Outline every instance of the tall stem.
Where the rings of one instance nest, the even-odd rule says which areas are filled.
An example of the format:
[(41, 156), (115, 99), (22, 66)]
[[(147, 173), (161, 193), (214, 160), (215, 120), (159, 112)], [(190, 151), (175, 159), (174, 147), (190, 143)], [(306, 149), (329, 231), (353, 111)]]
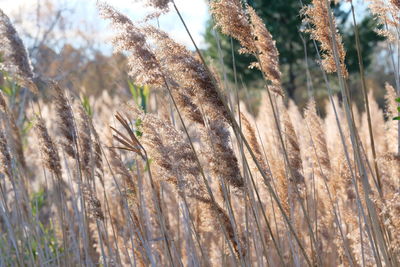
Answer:
[(377, 158), (376, 154), (375, 143), (372, 128), (371, 117), (370, 113), (369, 102), (365, 77), (364, 64), (363, 66), (362, 58), (360, 42), (358, 26), (356, 21), (354, 8), (352, 0), (350, 1), (355, 35), (357, 52), (359, 67), (360, 74), (362, 83), (362, 87), (365, 104), (367, 115), (368, 126), (369, 134), (371, 145), (375, 171), (377, 179), (378, 186), (378, 190), (382, 195), (382, 187), (380, 175), (377, 162)]

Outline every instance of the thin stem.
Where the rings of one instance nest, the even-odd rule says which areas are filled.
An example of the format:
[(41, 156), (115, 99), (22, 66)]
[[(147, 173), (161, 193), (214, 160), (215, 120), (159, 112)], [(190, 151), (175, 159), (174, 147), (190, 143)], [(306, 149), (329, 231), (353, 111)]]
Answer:
[(375, 144), (372, 128), (371, 118), (367, 88), (365, 77), (364, 65), (363, 65), (360, 42), (359, 31), (355, 16), (354, 6), (353, 5), (353, 1), (350, 1), (355, 35), (357, 52), (359, 67), (360, 74), (362, 83), (362, 87), (365, 104), (367, 115), (368, 126), (369, 134), (371, 145), (373, 157), (375, 170), (378, 184), (378, 191), (382, 196), (382, 185), (379, 171), (378, 166), (376, 153)]

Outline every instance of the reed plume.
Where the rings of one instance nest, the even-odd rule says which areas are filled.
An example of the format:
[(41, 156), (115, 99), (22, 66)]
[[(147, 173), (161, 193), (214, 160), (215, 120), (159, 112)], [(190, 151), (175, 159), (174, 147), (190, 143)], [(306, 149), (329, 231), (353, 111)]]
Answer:
[(181, 133), (176, 130), (173, 126), (151, 114), (144, 114), (140, 109), (130, 105), (129, 110), (134, 118), (140, 121), (139, 131), (143, 132), (140, 140), (146, 151), (150, 154), (153, 161), (159, 167), (158, 172), (158, 176), (175, 185), (180, 193), (184, 190), (187, 195), (199, 194), (201, 196), (206, 195), (205, 187), (199, 180), (200, 173), (193, 150)]
[(257, 14), (253, 8), (248, 7), (248, 11), (250, 16), (254, 38), (254, 43), (257, 49), (257, 54), (260, 62), (250, 65), (258, 68), (263, 71), (265, 76), (271, 83), (270, 89), (274, 92), (282, 96), (285, 95), (281, 83), (281, 73), (279, 69), (279, 53), (276, 47), (276, 42), (274, 41), (272, 36), (264, 24), (262, 20)]
[(202, 110), (203, 114), (207, 114), (207, 116), (210, 120), (219, 119), (229, 122), (230, 120), (229, 111), (224, 108), (223, 102), (220, 98), (217, 89), (213, 81), (214, 79), (199, 59), (194, 56), (187, 48), (171, 39), (168, 34), (152, 26), (147, 26), (142, 29), (152, 39), (156, 42), (156, 49), (155, 53), (159, 62), (163, 62), (165, 64), (168, 77), (173, 79), (179, 86), (179, 90), (184, 94), (191, 97), (193, 103)]
[[(230, 145), (230, 135), (227, 123), (230, 123), (229, 111), (224, 108), (223, 101), (219, 95), (218, 90), (215, 86), (214, 79), (201, 62), (196, 58), (183, 46), (172, 40), (166, 33), (148, 25), (145, 29), (149, 36), (156, 41), (157, 48), (155, 54), (160, 62), (164, 62), (170, 78), (178, 84), (174, 89), (178, 89), (181, 95), (189, 96), (191, 101), (194, 105), (177, 106), (186, 111), (184, 115), (191, 114), (187, 118), (192, 119), (196, 119), (195, 122), (203, 122), (198, 119), (200, 109), (206, 122), (206, 126), (199, 124), (197, 125), (201, 131), (203, 140), (208, 144), (208, 150), (207, 155), (211, 170), (216, 177), (221, 177), (237, 188), (242, 188), (244, 184), (243, 178), (241, 177), (237, 159)], [(181, 105), (181, 102), (176, 103)]]
[(256, 68), (260, 69), (271, 83), (270, 89), (274, 92), (282, 96), (284, 95), (283, 89), (281, 85), (281, 73), (279, 69), (279, 54), (272, 36), (264, 24), (262, 20), (257, 14), (253, 8), (247, 6), (247, 15), (239, 0), (222, 0), (218, 1), (212, 1), (210, 4), (210, 10), (216, 22), (216, 26), (220, 28), (223, 33), (232, 37), (239, 41), (242, 47), (239, 51), (242, 53), (253, 54), (259, 61), (251, 64), (249, 68)]
[(5, 123), (7, 124), (7, 128), (10, 133), (10, 135), (12, 143), (11, 145), (17, 158), (18, 158), (18, 162), (23, 169), (27, 168), (26, 167), (26, 164), (23, 147), (21, 134), (16, 122), (14, 114), (9, 109), (3, 93), (0, 90), (0, 110), (4, 115)]
[(400, 25), (399, 21), (400, 17), (399, 13), (400, 9), (398, 0), (388, 0), (390, 1), (382, 0), (367, 0), (368, 6), (371, 12), (385, 28), (379, 28), (375, 30), (378, 34), (386, 38), (391, 42), (394, 42), (398, 40), (397, 30)]
[(75, 112), (77, 115), (76, 123), (77, 127), (77, 132), (79, 148), (80, 161), (81, 167), (89, 181), (93, 179), (94, 159), (94, 151), (92, 139), (91, 134), (91, 127), (88, 116), (86, 112), (83, 108), (81, 104), (77, 101), (74, 106)]
[(59, 120), (58, 123), (58, 128), (59, 134), (64, 138), (61, 140), (61, 144), (64, 150), (70, 157), (75, 158), (77, 157), (76, 143), (77, 141), (77, 131), (75, 125), (74, 117), (72, 109), (70, 102), (67, 98), (62, 90), (58, 84), (54, 83), (53, 88), (55, 92), (55, 103), (57, 115)]
[(164, 12), (167, 12), (169, 9), (169, 3), (173, 2), (171, 1), (173, 0), (143, 0), (146, 2), (147, 6), (150, 6), (158, 9)]
[(2, 41), (2, 45), (0, 49), (0, 53), (4, 61), (0, 63), (0, 70), (3, 70), (12, 74), (22, 87), (26, 87), (34, 93), (38, 93), (38, 89), (33, 81), (34, 75), (28, 54), (28, 53), (22, 41), (7, 15), (6, 15), (2, 9), (0, 9), (0, 38)]
[(313, 27), (305, 31), (310, 33), (312, 38), (320, 43), (320, 48), (323, 52), (321, 64), (324, 70), (328, 73), (338, 72), (335, 60), (335, 56), (338, 58), (340, 65), (340, 72), (343, 77), (348, 77), (348, 73), (345, 64), (346, 53), (342, 43), (341, 36), (337, 29), (335, 20), (332, 20), (333, 25), (331, 25), (329, 17), (334, 15), (327, 5), (328, 1), (324, 0), (313, 0), (311, 5), (302, 9), (302, 14), (305, 16), (303, 21), (310, 24)]
[(313, 167), (316, 174), (321, 180), (324, 176), (328, 178), (331, 171), (331, 166), (325, 134), (323, 129), (321, 120), (316, 111), (316, 105), (315, 100), (311, 99), (308, 103), (304, 115), (307, 126), (310, 136), (312, 139), (311, 152), (313, 163)]
[(398, 110), (397, 112), (398, 103), (396, 103), (395, 99), (397, 98), (397, 94), (395, 90), (390, 84), (386, 83), (385, 87), (386, 93), (385, 97), (386, 103), (386, 112), (385, 112), (388, 119), (386, 123), (386, 136), (385, 134), (387, 144), (389, 149), (389, 152), (394, 154), (398, 152), (398, 129), (399, 125), (398, 122), (393, 120), (394, 117), (398, 116)]
[(288, 162), (290, 170), (293, 175), (290, 175), (290, 181), (296, 185), (300, 185), (304, 183), (304, 177), (302, 173), (302, 161), (301, 157), (299, 144), (297, 136), (292, 123), (288, 114), (283, 106), (283, 129), (285, 140), (285, 144), (288, 156), (289, 162)]
[(271, 172), (266, 162), (262, 153), (262, 150), (257, 138), (255, 131), (253, 127), (246, 116), (242, 113), (241, 114), (241, 119), (243, 127), (243, 132), (249, 144), (252, 151), (255, 155), (257, 160), (261, 167), (264, 173), (265, 173), (270, 176)]
[(176, 189), (179, 195), (185, 196), (192, 200), (199, 201), (207, 210), (215, 226), (225, 227), (224, 228), (238, 255), (244, 253), (243, 244), (238, 244), (244, 240), (237, 241), (231, 221), (229, 217), (221, 207), (209, 196), (204, 183), (200, 178), (201, 173), (196, 161), (196, 157), (191, 147), (180, 132), (179, 132), (170, 124), (150, 114), (144, 115), (142, 111), (131, 105), (129, 109), (136, 119), (140, 119), (141, 142), (148, 153), (153, 160), (158, 169), (158, 177), (162, 177)]
[(11, 177), (12, 166), (11, 157), (9, 150), (8, 142), (7, 141), (6, 136), (2, 127), (0, 125), (0, 164), (1, 162), (0, 172), (9, 177)]
[(240, 50), (241, 53), (255, 53), (257, 50), (252, 34), (252, 28), (244, 11), (240, 0), (219, 0), (210, 2), (210, 11), (214, 18), (216, 26), (220, 28), (223, 34), (231, 36), (235, 39), (239, 41), (242, 47)]
[(40, 151), (41, 151), (43, 165), (59, 179), (63, 178), (62, 177), (62, 172), (60, 160), (57, 148), (55, 144), (49, 134), (45, 125), (45, 123), (42, 118), (37, 117), (37, 120), (35, 124), (36, 133), (38, 137)]
[[(114, 28), (120, 32), (113, 38), (113, 44), (116, 51), (117, 52), (127, 51), (132, 54), (128, 57), (128, 64), (130, 68), (130, 75), (135, 78), (135, 82), (140, 85), (145, 85), (150, 84), (154, 86), (158, 85), (159, 86), (164, 84), (163, 82), (161, 68), (159, 64), (146, 41), (146, 37), (142, 30), (134, 25), (132, 21), (124, 15), (105, 3), (100, 3), (98, 6), (101, 17), (111, 21)], [(152, 1), (152, 3), (162, 2), (164, 1)]]

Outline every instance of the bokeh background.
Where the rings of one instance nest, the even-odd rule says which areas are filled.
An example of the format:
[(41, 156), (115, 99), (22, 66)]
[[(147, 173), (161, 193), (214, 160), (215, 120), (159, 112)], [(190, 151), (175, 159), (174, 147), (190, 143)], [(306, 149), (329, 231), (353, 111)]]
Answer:
[[(82, 92), (88, 96), (95, 96), (105, 90), (112, 94), (129, 94), (129, 83), (134, 83), (134, 78), (128, 77), (127, 72), (126, 58), (124, 54), (113, 54), (110, 39), (112, 33), (105, 22), (99, 18), (95, 0), (75, 0), (71, 1), (61, 0), (0, 0), (0, 7), (9, 15), (27, 46), (36, 74), (57, 80), (64, 86)], [(315, 49), (307, 34), (300, 32), (303, 28), (301, 13), (301, 4), (308, 4), (308, 0), (247, 0), (261, 16), (274, 38), (280, 54), (280, 64), (283, 75), (283, 84), (287, 95), (303, 108), (311, 93), (322, 106), (327, 92), (317, 60)], [(263, 87), (260, 73), (247, 67), (254, 59), (237, 53), (239, 44), (215, 30), (205, 0), (175, 0), (195, 40), (217, 72), (229, 84), (234, 85), (233, 65), (237, 70), (236, 86), (242, 98), (246, 97), (246, 102), (256, 111), (259, 104), (260, 94)], [(360, 31), (363, 57), (368, 88), (373, 91), (378, 103), (383, 106), (384, 82), (393, 83), (393, 73), (387, 47), (388, 42), (384, 42), (375, 32), (379, 27), (363, 1), (354, 1)], [(333, 6), (338, 24), (347, 52), (346, 62), (350, 73), (350, 92), (359, 109), (363, 110), (361, 87), (350, 6), (345, 0)], [(175, 12), (172, 9), (169, 13), (151, 22), (167, 32), (175, 39), (192, 49), (193, 46)], [(139, 1), (129, 0), (110, 0), (106, 1), (138, 22), (152, 10)], [(332, 79), (332, 87), (340, 95), (336, 79)]]

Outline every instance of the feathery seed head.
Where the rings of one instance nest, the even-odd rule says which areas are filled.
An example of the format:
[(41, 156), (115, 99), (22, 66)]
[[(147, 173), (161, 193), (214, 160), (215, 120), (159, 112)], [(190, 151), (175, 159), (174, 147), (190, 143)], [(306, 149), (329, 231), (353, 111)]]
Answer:
[(167, 12), (169, 9), (169, 3), (173, 2), (171, 1), (173, 0), (145, 0), (145, 1), (147, 5), (158, 9), (164, 12)]
[(74, 117), (72, 109), (69, 101), (57, 83), (53, 83), (53, 88), (55, 92), (55, 102), (57, 115), (59, 120), (58, 123), (58, 129), (60, 134), (63, 138), (61, 144), (67, 154), (73, 158), (77, 157), (76, 156), (76, 152), (75, 143), (77, 139), (77, 133), (74, 121)]
[(47, 168), (59, 179), (62, 177), (61, 165), (59, 156), (56, 145), (54, 143), (48, 132), (44, 122), (42, 118), (37, 118), (37, 121), (35, 125), (36, 133), (37, 134), (42, 158), (43, 165)]
[(254, 39), (251, 33), (251, 26), (243, 9), (242, 5), (239, 0), (220, 0), (216, 1), (212, 1), (210, 4), (210, 10), (216, 22), (216, 26), (220, 28), (223, 33), (232, 37), (239, 41), (243, 48), (240, 51), (244, 53), (253, 53), (257, 51), (254, 43)]
[(317, 114), (315, 100), (311, 99), (308, 103), (307, 107), (304, 113), (306, 123), (309, 130), (312, 141), (311, 149), (310, 149), (313, 161), (314, 168), (319, 178), (322, 178), (322, 175), (328, 176), (331, 171), (331, 166), (326, 141), (325, 134), (322, 127), (322, 123), (320, 118)]
[(275, 41), (273, 39), (271, 34), (263, 23), (262, 19), (258, 16), (253, 8), (248, 7), (250, 18), (252, 25), (253, 34), (255, 37), (254, 43), (257, 49), (257, 54), (259, 59), (259, 63), (254, 63), (251, 65), (256, 67), (263, 71), (266, 77), (272, 84), (270, 88), (274, 92), (282, 96), (284, 95), (283, 89), (281, 85), (281, 73), (279, 69), (279, 53), (276, 47)]
[(175, 88), (179, 90), (181, 94), (187, 96), (192, 103), (187, 108), (192, 109), (196, 114), (190, 117), (195, 117), (197, 122), (201, 122), (198, 118), (198, 108), (201, 108), (208, 118), (213, 119), (221, 119), (226, 121), (230, 121), (229, 114), (225, 108), (213, 81), (214, 79), (200, 60), (193, 56), (194, 55), (182, 45), (177, 43), (173, 40), (164, 32), (152, 26), (148, 26), (143, 28), (147, 35), (156, 41), (156, 55), (158, 60), (163, 63), (170, 77), (177, 85)]
[(11, 158), (10, 154), (9, 149), (8, 143), (4, 132), (1, 126), (0, 128), (0, 172), (9, 177), (11, 176), (12, 165)]
[(178, 192), (184, 192), (189, 197), (195, 195), (201, 197), (206, 195), (205, 187), (199, 181), (200, 171), (198, 167), (194, 153), (190, 145), (182, 135), (182, 133), (177, 130), (168, 122), (160, 120), (158, 117), (151, 114), (145, 114), (135, 106), (129, 106), (129, 110), (133, 117), (141, 120), (141, 127), (142, 135), (140, 138), (142, 144), (158, 169), (160, 176), (165, 178), (167, 182), (171, 183), (177, 188)]
[(14, 76), (21, 86), (27, 87), (29, 89), (34, 93), (38, 93), (38, 89), (33, 81), (34, 75), (27, 51), (22, 41), (7, 15), (0, 8), (0, 38), (2, 41), (2, 45), (0, 48), (0, 53), (2, 62), (0, 62), (0, 70), (4, 70)]
[(127, 51), (132, 54), (128, 57), (128, 62), (130, 69), (130, 75), (136, 79), (135, 82), (140, 85), (152, 85), (156, 86), (163, 85), (163, 81), (161, 67), (146, 41), (146, 37), (141, 28), (135, 26), (130, 19), (110, 6), (104, 3), (100, 3), (98, 6), (100, 14), (103, 18), (111, 21), (114, 28), (120, 32), (113, 38), (113, 42), (116, 52)]
[[(311, 24), (312, 28), (305, 31), (310, 33), (312, 38), (320, 43), (323, 54), (321, 63), (324, 70), (328, 73), (338, 72), (335, 60), (335, 56), (339, 58), (341, 75), (344, 77), (348, 77), (348, 73), (345, 64), (345, 59), (346, 53), (342, 41), (341, 36), (338, 31), (335, 20), (331, 21), (333, 22), (332, 28), (330, 24), (329, 16), (333, 17), (333, 13), (328, 8), (326, 4), (326, 0), (313, 0), (311, 5), (302, 10), (304, 17), (303, 21)], [(330, 31), (334, 28), (334, 32)], [(335, 50), (337, 50), (337, 56), (335, 51)], [(334, 35), (334, 41), (332, 38)]]

